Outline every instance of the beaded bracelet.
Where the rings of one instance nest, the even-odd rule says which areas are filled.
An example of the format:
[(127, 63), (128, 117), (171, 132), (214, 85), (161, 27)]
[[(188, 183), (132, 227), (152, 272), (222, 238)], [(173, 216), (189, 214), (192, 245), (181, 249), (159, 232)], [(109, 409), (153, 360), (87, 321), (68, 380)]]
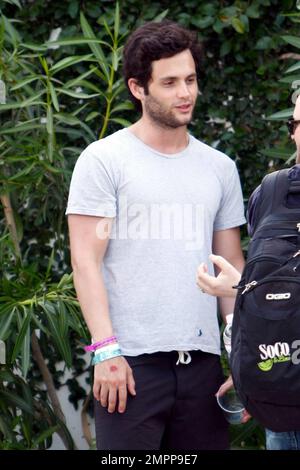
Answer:
[(122, 356), (122, 353), (120, 348), (118, 348), (116, 349), (111, 351), (101, 352), (93, 357), (92, 364), (93, 365), (95, 365), (106, 360), (119, 356)]
[(116, 336), (111, 336), (95, 343), (93, 343), (90, 345), (84, 347), (85, 351), (95, 351), (95, 350), (104, 346), (108, 344), (116, 342), (117, 340)]

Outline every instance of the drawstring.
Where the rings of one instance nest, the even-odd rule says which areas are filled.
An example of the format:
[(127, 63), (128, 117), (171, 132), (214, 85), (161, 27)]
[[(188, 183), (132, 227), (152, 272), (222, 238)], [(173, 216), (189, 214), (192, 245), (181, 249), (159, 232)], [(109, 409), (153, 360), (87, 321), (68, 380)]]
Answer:
[[(186, 365), (190, 363), (192, 359), (190, 353), (187, 351), (177, 351), (178, 353), (178, 359), (176, 363), (177, 366), (180, 362), (180, 364), (184, 364)], [(186, 354), (186, 359), (185, 357)]]

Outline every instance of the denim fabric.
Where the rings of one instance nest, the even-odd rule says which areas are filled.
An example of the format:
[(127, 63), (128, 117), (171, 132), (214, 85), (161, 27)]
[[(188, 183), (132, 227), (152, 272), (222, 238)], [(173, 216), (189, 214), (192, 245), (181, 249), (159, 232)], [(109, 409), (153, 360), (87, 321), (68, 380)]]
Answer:
[(274, 432), (270, 430), (266, 429), (266, 446), (267, 450), (300, 450), (300, 431), (282, 432)]

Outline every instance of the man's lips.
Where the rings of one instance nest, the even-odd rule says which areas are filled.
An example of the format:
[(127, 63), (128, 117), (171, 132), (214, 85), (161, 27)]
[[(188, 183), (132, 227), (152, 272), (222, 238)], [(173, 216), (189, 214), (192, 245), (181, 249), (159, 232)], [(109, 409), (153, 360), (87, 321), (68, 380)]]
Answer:
[(177, 109), (181, 111), (186, 112), (190, 110), (192, 106), (190, 103), (188, 104), (177, 105), (176, 108)]

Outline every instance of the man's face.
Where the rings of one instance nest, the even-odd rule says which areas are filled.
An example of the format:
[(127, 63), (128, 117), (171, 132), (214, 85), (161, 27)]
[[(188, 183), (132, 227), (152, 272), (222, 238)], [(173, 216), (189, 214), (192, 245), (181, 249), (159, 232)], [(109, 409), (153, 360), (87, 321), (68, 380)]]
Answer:
[[(297, 152), (296, 163), (300, 163), (300, 124), (296, 126), (294, 133), (292, 136), (292, 138), (295, 142), (297, 148)], [(294, 109), (293, 118), (300, 121), (300, 95), (299, 95), (296, 101), (295, 107)]]
[(163, 58), (152, 63), (152, 75), (148, 85), (148, 94), (145, 93), (142, 101), (143, 111), (156, 124), (164, 128), (176, 128), (187, 125), (191, 120), (198, 93), (197, 76), (196, 77), (195, 63), (190, 50), (186, 50), (169, 58)]

